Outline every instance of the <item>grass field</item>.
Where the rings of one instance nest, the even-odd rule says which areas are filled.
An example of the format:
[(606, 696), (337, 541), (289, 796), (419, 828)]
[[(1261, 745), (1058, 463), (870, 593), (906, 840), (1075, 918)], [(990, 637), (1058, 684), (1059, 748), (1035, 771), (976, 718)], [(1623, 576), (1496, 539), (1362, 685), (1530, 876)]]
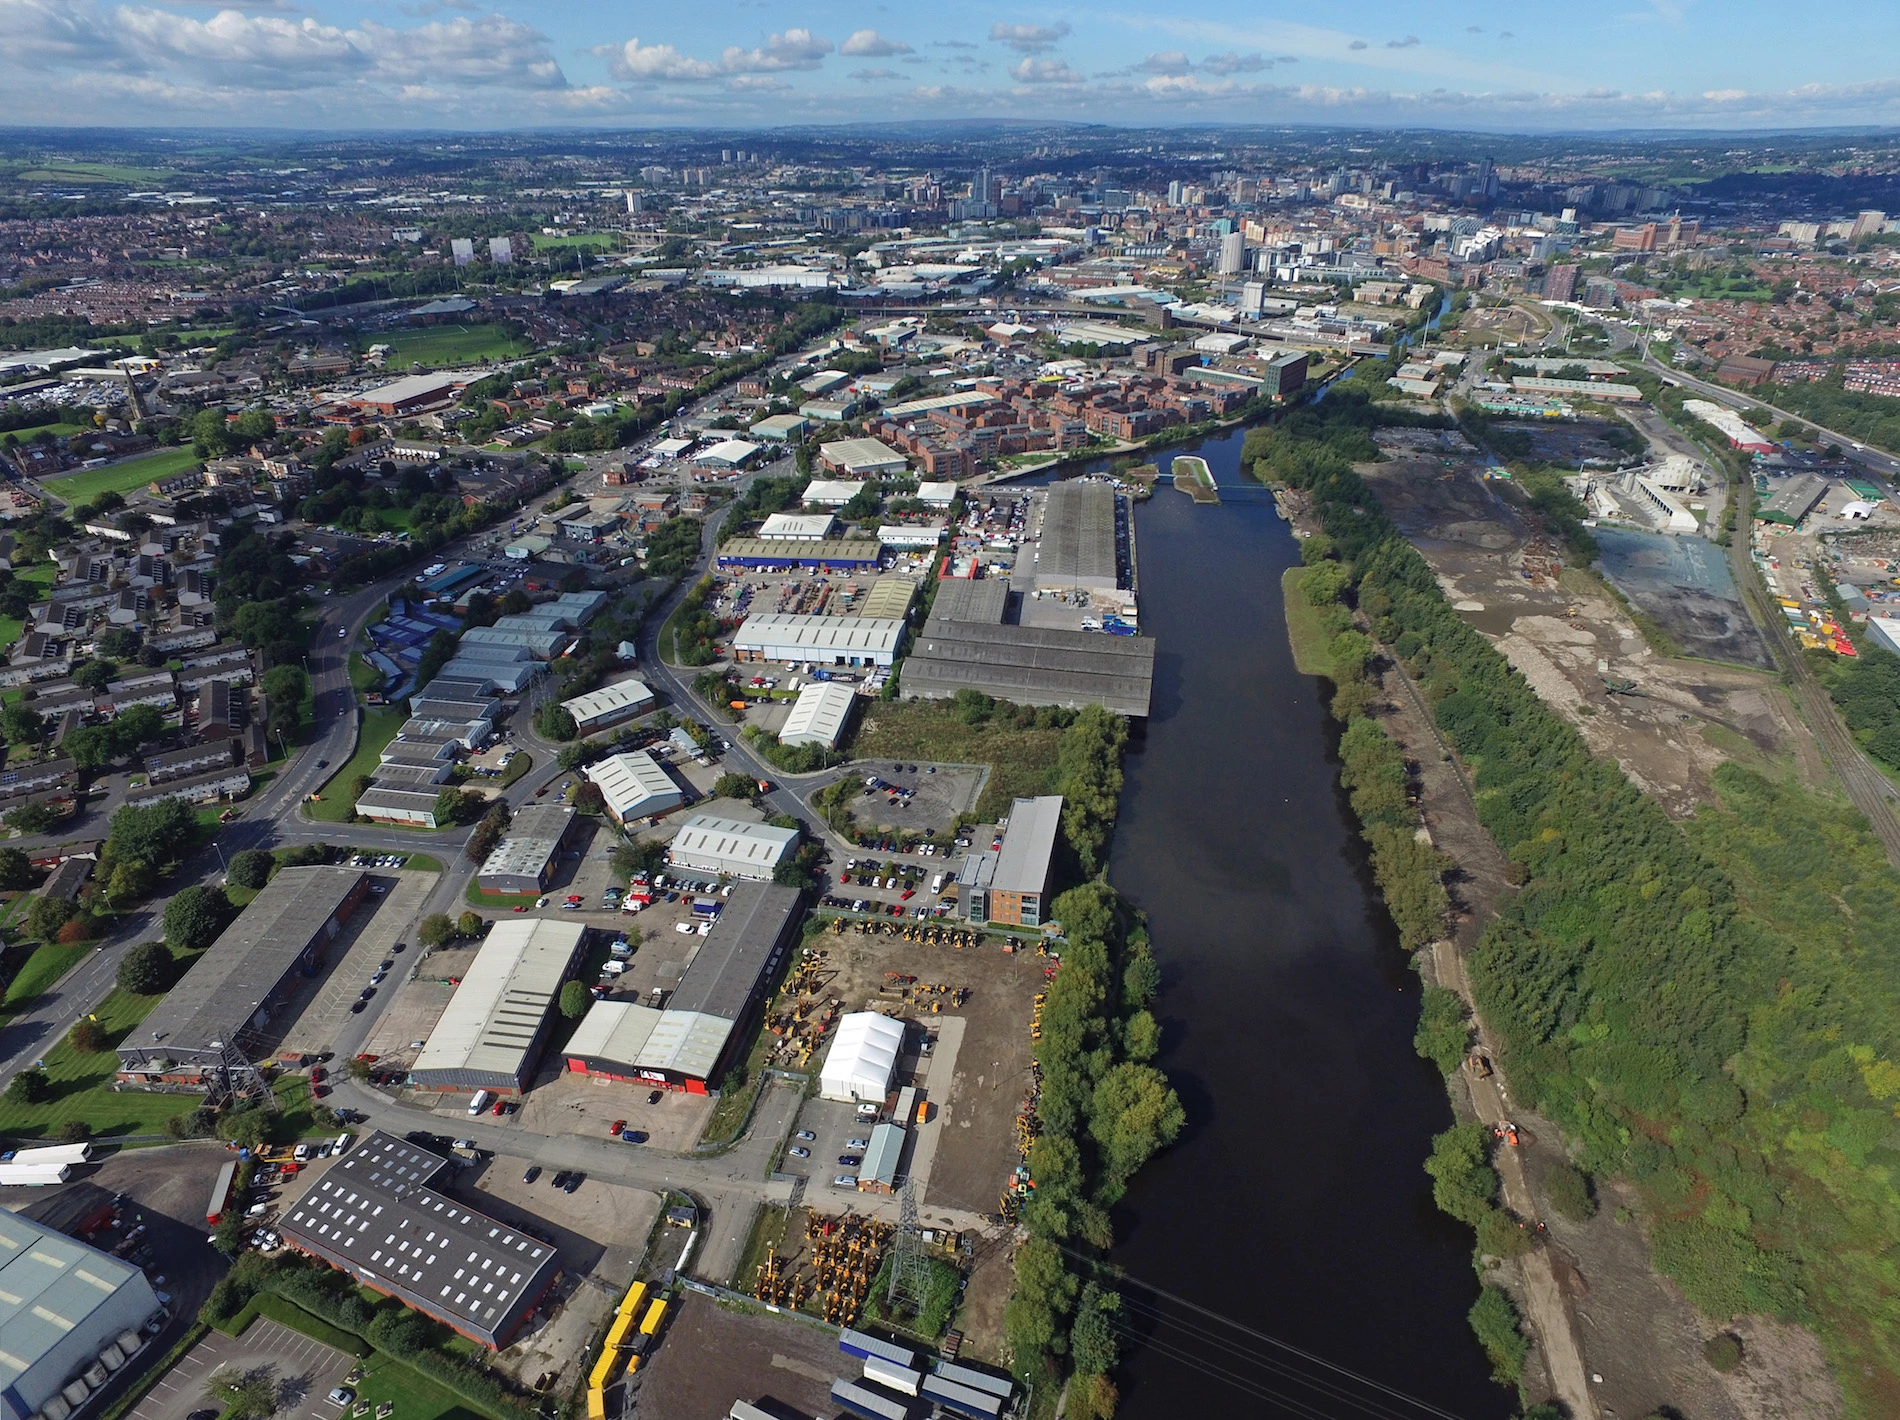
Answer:
[(1053, 728), (1022, 728), (992, 720), (977, 726), (966, 724), (948, 701), (877, 701), (867, 708), (851, 752), (857, 757), (988, 764), (992, 771), (975, 811), (979, 822), (994, 822), (1017, 797), (1032, 797), (1050, 792), (1061, 731)]
[(81, 960), (96, 948), (96, 943), (67, 944), (45, 943), (36, 948), (6, 990), (4, 1000), (0, 1002), (0, 1018), (7, 1017), (29, 1006), (34, 1000)]
[(360, 732), (357, 752), (319, 791), (322, 795), (320, 802), (304, 804), (305, 815), (318, 821), (338, 823), (347, 821), (353, 810), (348, 788), (356, 775), (373, 775), (380, 762), (381, 751), (393, 740), (407, 717), (402, 711), (372, 709), (366, 712)]
[(1321, 620), (1322, 609), (1312, 607), (1301, 593), (1301, 586), (1307, 567), (1288, 568), (1281, 579), (1288, 635), (1297, 668), (1302, 674), (1331, 677), (1334, 671), (1329, 648), (1331, 639)]
[(391, 372), (417, 367), (445, 366), (509, 358), (527, 353), (531, 347), (515, 339), (496, 325), (448, 326), (392, 333), (379, 342), (393, 347), (385, 365)]
[(383, 675), (366, 661), (360, 652), (351, 652), (349, 659), (349, 668), (352, 687), (360, 693), (376, 690), (383, 684)]
[(61, 422), (51, 422), (44, 424), (12, 430), (0, 435), (0, 441), (10, 435), (23, 445), (39, 435), (48, 435), (58, 438), (62, 438), (89, 431), (84, 426)]
[(95, 1138), (160, 1133), (166, 1119), (193, 1107), (188, 1097), (112, 1090), (118, 1059), (113, 1048), (131, 1033), (163, 996), (136, 996), (114, 989), (94, 1012), (106, 1034), (107, 1048), (91, 1055), (77, 1051), (63, 1037), (44, 1051), (44, 1069), (52, 1083), (52, 1098), (38, 1105), (22, 1105), (0, 1097), (0, 1133), (14, 1138), (41, 1138), (52, 1134), (68, 1121), (81, 1120), (91, 1125)]
[(57, 161), (50, 165), (18, 171), (13, 177), (23, 182), (84, 183), (117, 184), (139, 188), (164, 186), (177, 174), (172, 170), (83, 161)]
[(597, 250), (611, 250), (618, 246), (618, 238), (612, 233), (595, 232), (573, 234), (561, 236), (533, 235), (530, 242), (535, 251), (559, 249), (587, 248)]
[(516, 906), (532, 907), (541, 895), (535, 892), (517, 893), (492, 893), (481, 890), (478, 879), (471, 879), (465, 893), (465, 901), (469, 906), (479, 909), (510, 911)]
[(194, 450), (188, 446), (159, 451), (111, 465), (48, 478), (43, 482), (55, 496), (77, 503), (87, 502), (105, 492), (126, 493), (142, 487), (156, 478), (169, 476), (193, 467), (200, 462)]
[(407, 859), (403, 866), (407, 869), (418, 871), (429, 871), (440, 873), (444, 870), (443, 862), (430, 855), (417, 853), (407, 854)]

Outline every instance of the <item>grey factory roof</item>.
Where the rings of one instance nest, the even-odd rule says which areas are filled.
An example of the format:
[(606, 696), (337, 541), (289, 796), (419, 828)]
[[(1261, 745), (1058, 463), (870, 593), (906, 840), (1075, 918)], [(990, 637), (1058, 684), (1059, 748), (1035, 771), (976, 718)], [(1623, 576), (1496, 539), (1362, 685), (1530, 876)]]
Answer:
[(762, 883), (735, 883), (730, 897), (668, 1002), (668, 1012), (698, 1012), (737, 1021), (744, 1013), (760, 981), (794, 923), (801, 896), (797, 889)]
[(732, 640), (736, 649), (751, 650), (792, 649), (824, 653), (893, 654), (905, 628), (901, 620), (777, 613), (757, 613), (747, 617)]
[(842, 684), (814, 682), (802, 688), (779, 734), (780, 743), (788, 745), (820, 744), (829, 749), (835, 747), (843, 733), (857, 699), (853, 690)]
[(669, 846), (674, 862), (703, 871), (728, 872), (769, 877), (778, 864), (791, 852), (799, 839), (799, 830), (699, 813), (684, 822)]
[(1047, 886), (1050, 864), (1061, 823), (1063, 799), (1059, 794), (1015, 799), (991, 883), (994, 891), (1040, 893)]
[(939, 581), (931, 608), (930, 621), (976, 622), (996, 625), (1002, 623), (1007, 609), (1008, 595), (1008, 581), (999, 579), (974, 580), (962, 578), (952, 578)]
[(605, 802), (618, 818), (652, 811), (641, 806), (663, 802), (670, 808), (683, 801), (682, 791), (662, 766), (646, 751), (634, 751), (608, 757), (584, 769), (582, 774), (600, 788)]
[(548, 1016), (580, 950), (585, 928), (578, 923), (532, 918), (502, 918), (493, 927), (410, 1070), (417, 1081), (468, 1085), (475, 1075), (524, 1079)]
[[(0, 1386), (12, 1402), (15, 1391), (27, 1411), (38, 1407), (122, 1331), (136, 1331), (158, 1308), (157, 1297), (140, 1269), (7, 1210), (0, 1210)], [(81, 1336), (84, 1353), (72, 1356), (68, 1336)], [(26, 1379), (41, 1364), (48, 1366), (45, 1374)]]
[(576, 809), (560, 804), (529, 805), (517, 811), (506, 834), (481, 865), (478, 877), (511, 876), (536, 878), (556, 854), (576, 815)]
[(1816, 473), (1802, 473), (1791, 478), (1757, 512), (1756, 517), (1761, 520), (1785, 521), (1791, 524), (1798, 524), (1824, 496), (1828, 488), (1828, 478)]
[(285, 1241), (348, 1271), (415, 1308), (494, 1345), (506, 1340), (516, 1321), (543, 1292), (559, 1263), (555, 1247), (442, 1195), (429, 1186), (445, 1165), (444, 1158), (377, 1130), (321, 1175), (280, 1222)]
[(350, 867), (284, 867), (196, 962), (120, 1048), (171, 1052), (211, 1050), (215, 1041), (230, 1046), (253, 1015), (295, 967), (305, 950), (328, 936), (331, 919), (366, 875)]
[(1116, 528), (1116, 496), (1112, 485), (1089, 482), (1061, 482), (1050, 487), (1043, 518), (1035, 573), (1038, 583), (1078, 582), (1112, 587), (1117, 579)]
[(1156, 642), (1150, 638), (1048, 628), (944, 621), (933, 615), (904, 664), (901, 692), (906, 698), (948, 698), (966, 687), (1018, 704), (1075, 707), (1095, 702), (1116, 713), (1144, 717), (1149, 714)]

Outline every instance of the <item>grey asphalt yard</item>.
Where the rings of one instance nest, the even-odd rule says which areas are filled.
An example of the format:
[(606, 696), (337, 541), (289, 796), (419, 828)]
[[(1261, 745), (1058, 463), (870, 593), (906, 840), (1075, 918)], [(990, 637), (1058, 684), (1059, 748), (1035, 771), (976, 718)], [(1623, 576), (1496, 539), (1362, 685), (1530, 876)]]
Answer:
[(336, 1420), (344, 1409), (326, 1400), (329, 1391), (342, 1383), (356, 1359), (260, 1316), (236, 1339), (213, 1330), (161, 1379), (131, 1413), (130, 1420), (185, 1420), (193, 1411), (209, 1409), (222, 1413), (222, 1403), (209, 1397), (208, 1386), (220, 1367), (231, 1367), (243, 1372), (270, 1366), (279, 1384), (279, 1407), (274, 1416), (284, 1420)]

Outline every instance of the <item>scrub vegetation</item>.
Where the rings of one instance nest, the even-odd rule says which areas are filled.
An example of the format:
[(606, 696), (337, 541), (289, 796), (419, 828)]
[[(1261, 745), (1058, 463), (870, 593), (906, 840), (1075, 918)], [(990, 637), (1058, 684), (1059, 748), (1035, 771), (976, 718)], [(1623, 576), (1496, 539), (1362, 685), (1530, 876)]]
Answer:
[[(1446, 602), (1427, 564), (1394, 527), (1350, 462), (1375, 456), (1367, 431), (1377, 416), (1349, 391), (1336, 391), (1320, 410), (1303, 411), (1248, 440), (1257, 473), (1306, 489), (1350, 579), (1356, 608), (1421, 686), (1439, 726), (1469, 769), (1482, 822), (1506, 855), (1521, 891), (1501, 906), (1466, 960), (1477, 1004), (1498, 1041), (1516, 1099), (1558, 1123), (1585, 1171), (1626, 1175), (1647, 1201), (1654, 1262), (1710, 1318), (1762, 1312), (1812, 1326), (1827, 1347), (1855, 1415), (1885, 1414), (1900, 1378), (1900, 1301), (1890, 1263), (1900, 1235), (1893, 1129), (1900, 1082), (1900, 882), (1861, 818), (1844, 806), (1729, 764), (1714, 775), (1721, 804), (1680, 826), (1589, 748)], [(1461, 1142), (1463, 1184), (1451, 1195), (1483, 1234), (1479, 1164)], [(1506, 1372), (1486, 1314), (1483, 1338), (1501, 1374)], [(1435, 1193), (1451, 1187), (1435, 1165)]]

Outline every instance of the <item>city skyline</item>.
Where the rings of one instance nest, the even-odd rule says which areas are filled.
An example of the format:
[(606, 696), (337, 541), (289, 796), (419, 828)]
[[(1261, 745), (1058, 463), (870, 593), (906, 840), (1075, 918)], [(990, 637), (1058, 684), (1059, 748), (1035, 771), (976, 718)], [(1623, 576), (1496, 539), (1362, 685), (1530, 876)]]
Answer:
[(1405, 17), (1361, 2), (1336, 5), (1320, 21), (1290, 6), (1169, 5), (1152, 12), (985, 3), (951, 12), (757, 0), (665, 12), (643, 5), (478, 5), (472, 0), (260, 0), (228, 6), (191, 0), (152, 5), (63, 0), (0, 0), (0, 90), (13, 124), (201, 126), (347, 130), (388, 126), (455, 130), (646, 125), (746, 127), (957, 118), (1110, 122), (1351, 124), (1514, 131), (1787, 129), (1900, 124), (1895, 13), (1869, 4), (1840, 4), (1793, 27), (1766, 6), (1713, 6), (1693, 0), (1630, 0), (1580, 21), (1574, 8), (1531, 2), (1507, 13), (1472, 5)]

